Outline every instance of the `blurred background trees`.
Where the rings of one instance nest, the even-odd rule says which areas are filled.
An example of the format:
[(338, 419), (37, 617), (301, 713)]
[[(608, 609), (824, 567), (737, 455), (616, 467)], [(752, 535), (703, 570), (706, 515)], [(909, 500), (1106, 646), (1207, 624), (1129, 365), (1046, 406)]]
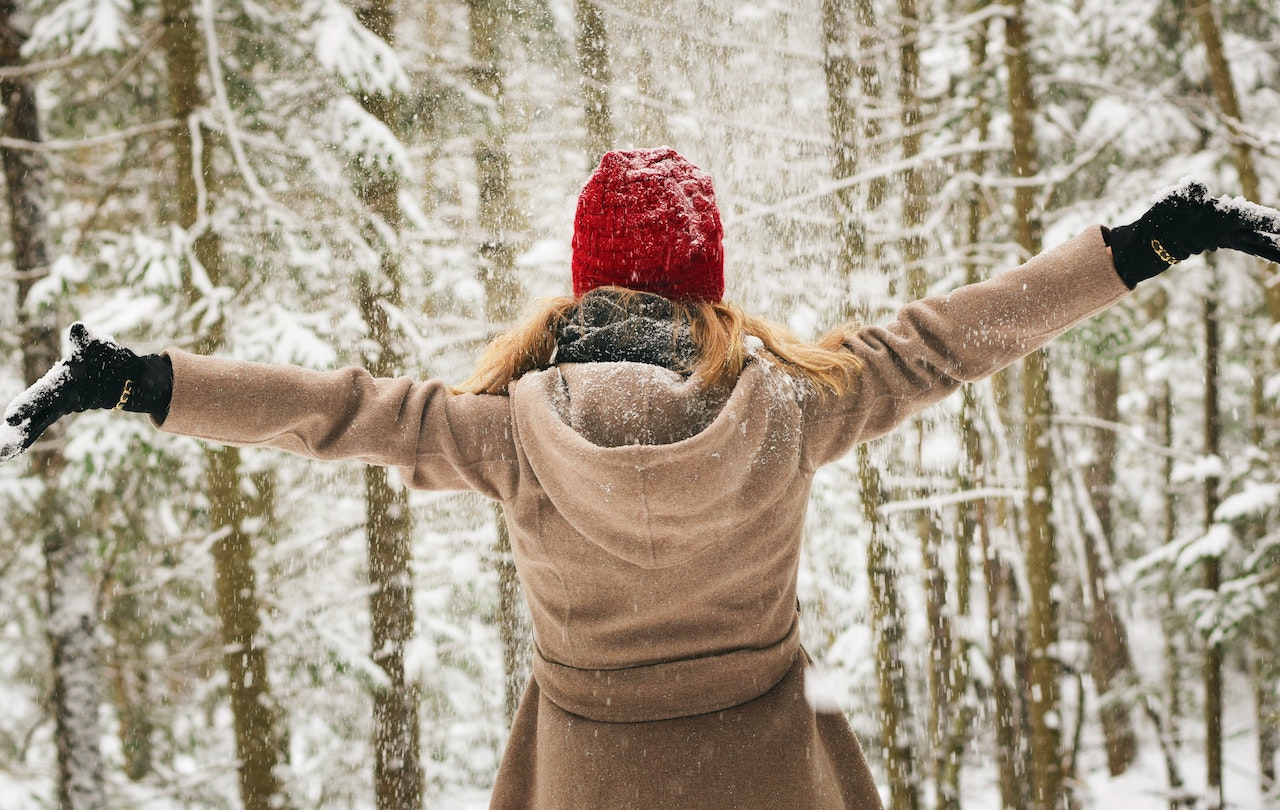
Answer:
[[(1259, 0), (815, 0), (811, 3), (575, 0), (364, 1), (12, 0), (0, 4), (6, 238), (0, 244), (0, 400), (16, 394), (59, 353), (62, 330), (76, 317), (146, 352), (170, 346), (324, 369), (357, 362), (383, 373), (462, 380), (482, 345), (535, 297), (566, 292), (575, 193), (605, 149), (669, 144), (714, 174), (725, 222), (729, 297), (810, 337), (843, 320), (882, 321), (902, 302), (991, 275), (1098, 222), (1118, 224), (1139, 215), (1155, 192), (1187, 175), (1273, 205), (1280, 199), (1280, 8)], [(1277, 512), (1277, 268), (1225, 253), (1190, 261), (1026, 362), (965, 391), (818, 476), (802, 574), (805, 639), (822, 679), (862, 737), (891, 807), (1094, 807), (1138, 791), (1160, 807), (1255, 805), (1273, 796), (1280, 733)], [(0, 692), (0, 791), (6, 806), (367, 807), (482, 806), (526, 672), (527, 632), (498, 511), (472, 495), (404, 492), (394, 474), (160, 437), (140, 418), (92, 412), (71, 420), (38, 451), (0, 469)]]

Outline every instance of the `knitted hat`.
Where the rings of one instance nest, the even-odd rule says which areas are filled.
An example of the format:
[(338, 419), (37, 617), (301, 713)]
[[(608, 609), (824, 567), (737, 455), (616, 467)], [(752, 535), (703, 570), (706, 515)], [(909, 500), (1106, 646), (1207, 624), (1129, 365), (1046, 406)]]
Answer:
[(710, 175), (690, 163), (670, 148), (607, 152), (580, 193), (574, 225), (572, 268), (574, 294), (579, 296), (599, 286), (616, 285), (677, 300), (721, 301), (724, 291), (722, 229)]

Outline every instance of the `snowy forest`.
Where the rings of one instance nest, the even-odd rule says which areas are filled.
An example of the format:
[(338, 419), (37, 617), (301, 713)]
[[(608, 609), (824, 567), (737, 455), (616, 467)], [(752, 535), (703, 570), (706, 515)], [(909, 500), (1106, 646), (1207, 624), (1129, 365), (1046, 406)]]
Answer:
[[(1096, 223), (1119, 225), (1138, 217), (1159, 191), (1191, 175), (1218, 193), (1280, 203), (1280, 5), (1273, 0), (728, 0), (0, 0), (1, 157), (5, 176), (0, 245), (0, 402), (18, 395), (65, 351), (66, 327), (77, 318), (140, 352), (173, 347), (246, 359), (462, 382), (485, 344), (540, 297), (567, 293), (575, 195), (603, 152), (614, 147), (671, 145), (714, 176), (726, 231), (727, 298), (810, 339), (843, 321), (882, 322), (902, 303), (998, 273)], [(1247, 808), (1277, 805), (1280, 740), (1280, 277), (1275, 266), (1225, 251), (1189, 260), (1022, 363), (959, 393), (818, 475), (801, 571), (802, 632), (827, 702), (850, 717), (890, 808)], [(0, 808), (483, 808), (527, 672), (529, 633), (500, 512), (477, 495), (407, 492), (391, 471), (164, 437), (138, 416), (96, 411), (65, 420), (0, 474)]]

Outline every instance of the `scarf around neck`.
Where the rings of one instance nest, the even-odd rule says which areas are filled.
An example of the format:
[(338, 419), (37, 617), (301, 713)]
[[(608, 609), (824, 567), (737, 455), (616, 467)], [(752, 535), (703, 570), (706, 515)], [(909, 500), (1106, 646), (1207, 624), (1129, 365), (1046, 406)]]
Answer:
[(599, 290), (586, 294), (578, 304), (567, 312), (557, 326), (557, 349), (553, 359), (554, 363), (634, 362), (660, 366), (685, 375), (690, 373), (698, 355), (688, 323), (675, 324), (672, 302), (660, 296), (643, 293), (623, 295), (607, 290)]

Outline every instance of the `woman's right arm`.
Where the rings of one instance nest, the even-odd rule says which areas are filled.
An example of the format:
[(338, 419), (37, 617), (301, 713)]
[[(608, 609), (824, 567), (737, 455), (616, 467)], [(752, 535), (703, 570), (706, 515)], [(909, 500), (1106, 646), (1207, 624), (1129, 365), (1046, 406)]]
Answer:
[(353, 459), (372, 464), (399, 467), (409, 486), (425, 489), (475, 490), (491, 498), (504, 499), (514, 493), (518, 464), (512, 435), (509, 403), (506, 397), (451, 393), (445, 384), (436, 380), (418, 382), (405, 378), (375, 378), (359, 367), (321, 373), (296, 367), (220, 359), (171, 350), (164, 353), (173, 365), (173, 391), (167, 416), (156, 426), (163, 431), (236, 446), (277, 448), (317, 459)]
[(149, 414), (156, 428), (229, 445), (275, 447), (317, 459), (355, 459), (373, 464), (399, 467), (407, 484), (422, 489), (473, 490), (492, 498), (504, 499), (514, 494), (518, 467), (507, 397), (452, 394), (440, 381), (413, 382), (407, 379), (375, 379), (360, 368), (321, 373), (291, 366), (259, 364), (199, 356), (173, 350), (161, 355), (139, 356), (110, 338), (95, 335), (79, 322), (69, 328), (70, 353), (9, 404), (0, 423), (0, 462), (11, 460), (35, 444), (48, 429), (65, 416), (90, 409), (123, 410)]

